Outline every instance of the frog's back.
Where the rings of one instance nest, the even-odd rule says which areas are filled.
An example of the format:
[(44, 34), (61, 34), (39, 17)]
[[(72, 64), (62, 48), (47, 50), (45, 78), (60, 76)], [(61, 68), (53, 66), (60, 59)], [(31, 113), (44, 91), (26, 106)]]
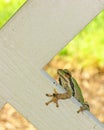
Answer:
[(82, 93), (82, 92), (76, 80), (72, 77), (71, 76), (72, 81), (74, 84), (74, 89), (75, 93), (74, 97), (81, 103), (83, 104), (84, 103), (84, 99)]

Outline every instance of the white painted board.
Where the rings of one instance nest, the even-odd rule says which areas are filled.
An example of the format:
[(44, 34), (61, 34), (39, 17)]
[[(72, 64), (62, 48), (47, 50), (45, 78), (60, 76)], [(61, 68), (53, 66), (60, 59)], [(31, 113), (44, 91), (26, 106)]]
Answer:
[(85, 112), (77, 115), (76, 111), (78, 110), (79, 106), (74, 99), (70, 100), (70, 99), (60, 103), (60, 107), (58, 110), (53, 103), (48, 107), (44, 105), (47, 100), (47, 98), (44, 94), (48, 92), (52, 93), (54, 89), (49, 86), (53, 86), (52, 80), (48, 79), (48, 76), (45, 76), (42, 69), (53, 57), (59, 50), (63, 47), (87, 24), (103, 9), (104, 9), (104, 5), (98, 0), (62, 0), (58, 1), (54, 0), (49, 1), (47, 0), (29, 0), (19, 12), (1, 29), (0, 34), (0, 95), (4, 98), (22, 114), (33, 124), (35, 125), (37, 129), (42, 130), (87, 130), (103, 130), (104, 128), (89, 112)]

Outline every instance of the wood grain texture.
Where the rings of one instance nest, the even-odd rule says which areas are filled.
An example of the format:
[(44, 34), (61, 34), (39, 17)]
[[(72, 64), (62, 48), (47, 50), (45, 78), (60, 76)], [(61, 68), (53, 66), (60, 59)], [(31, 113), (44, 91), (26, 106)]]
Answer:
[(44, 65), (48, 63), (57, 52), (63, 47), (93, 18), (104, 8), (98, 0), (86, 0), (88, 1), (79, 0), (75, 1), (71, 0), (62, 1), (64, 0), (57, 1), (51, 0), (53, 1), (35, 0), (29, 0), (25, 5), (6, 25), (0, 32), (0, 95), (5, 98), (7, 102), (8, 102), (18, 110), (21, 113), (30, 121), (40, 130), (66, 130), (70, 129), (75, 130), (104, 130), (103, 125), (100, 124), (89, 112), (85, 112), (78, 114), (75, 112), (78, 110), (79, 106), (77, 102), (72, 100), (60, 101), (60, 108), (57, 109), (53, 103), (47, 107), (44, 103), (48, 100), (44, 93), (48, 92), (53, 93), (53, 88), (49, 86), (55, 86), (49, 77), (44, 75), (42, 69)]
[(103, 7), (104, 5), (104, 0), (99, 0), (99, 2), (100, 2)]
[(6, 104), (6, 100), (0, 95), (0, 108), (1, 108)]

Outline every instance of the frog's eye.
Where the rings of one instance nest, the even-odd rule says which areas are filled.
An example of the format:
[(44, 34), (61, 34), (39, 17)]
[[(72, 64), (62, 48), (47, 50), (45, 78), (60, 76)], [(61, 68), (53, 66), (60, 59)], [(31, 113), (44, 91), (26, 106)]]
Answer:
[(67, 69), (64, 69), (64, 72), (68, 75), (70, 76), (71, 75), (71, 71), (70, 73)]
[(89, 108), (90, 107), (88, 103), (86, 102), (83, 104), (85, 105)]
[(65, 74), (66, 73), (68, 73), (70, 72), (66, 69), (64, 69)]

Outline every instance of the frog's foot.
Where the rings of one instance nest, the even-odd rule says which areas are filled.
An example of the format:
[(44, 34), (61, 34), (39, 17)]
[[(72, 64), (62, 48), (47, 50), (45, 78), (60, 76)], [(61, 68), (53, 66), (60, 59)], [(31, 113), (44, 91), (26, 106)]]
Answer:
[(55, 93), (51, 94), (53, 95), (49, 94), (46, 94), (46, 96), (51, 97), (53, 98), (49, 101), (44, 104), (48, 105), (52, 102), (56, 103), (56, 107), (59, 107), (58, 102), (57, 94)]
[(84, 103), (83, 106), (81, 106), (79, 110), (78, 109), (77, 113), (82, 112), (85, 110), (91, 111), (90, 110), (88, 103)]

